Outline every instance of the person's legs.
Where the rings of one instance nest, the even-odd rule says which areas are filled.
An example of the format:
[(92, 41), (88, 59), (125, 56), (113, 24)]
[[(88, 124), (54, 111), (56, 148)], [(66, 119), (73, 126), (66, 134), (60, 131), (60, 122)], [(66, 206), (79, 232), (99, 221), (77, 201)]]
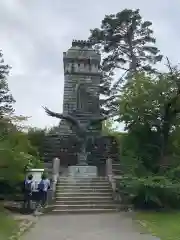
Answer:
[(27, 213), (31, 212), (31, 206), (32, 208), (31, 199), (31, 195), (27, 193), (24, 194), (23, 207), (23, 211)]
[(29, 211), (31, 207), (31, 201), (30, 196), (28, 196), (27, 203), (27, 210)]
[(46, 206), (47, 202), (47, 191), (45, 191), (44, 194), (44, 206)]
[(47, 192), (45, 191), (39, 191), (38, 196), (39, 194), (39, 201), (38, 199), (37, 209), (40, 209), (41, 207), (45, 207), (45, 206), (47, 202)]
[(40, 190), (39, 193), (39, 206), (42, 207), (43, 203), (43, 191)]
[(25, 198), (24, 197), (23, 204), (23, 210), (25, 210), (27, 206), (27, 202)]
[(42, 193), (42, 205), (44, 208), (46, 201), (46, 192), (44, 190)]
[(28, 198), (27, 193), (24, 193), (23, 206), (23, 210), (26, 210), (27, 208), (28, 202)]
[(28, 194), (27, 201), (27, 211), (30, 212), (31, 212), (32, 208), (32, 194)]
[(41, 208), (42, 200), (42, 195), (41, 191), (38, 191), (36, 194), (36, 202), (35, 213), (34, 211), (35, 214), (39, 212)]

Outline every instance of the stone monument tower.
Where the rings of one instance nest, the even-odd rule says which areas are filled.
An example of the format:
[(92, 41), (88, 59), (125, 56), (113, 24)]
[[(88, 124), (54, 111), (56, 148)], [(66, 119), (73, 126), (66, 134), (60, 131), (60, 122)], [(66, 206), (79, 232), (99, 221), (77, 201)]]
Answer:
[[(61, 162), (61, 167), (68, 168), (70, 173), (74, 174), (76, 173), (80, 175), (97, 175), (97, 170), (100, 175), (104, 174), (107, 156), (111, 156), (112, 159), (115, 159), (116, 149), (114, 155), (114, 144), (110, 144), (115, 141), (101, 134), (102, 122), (98, 120), (98, 124), (88, 124), (93, 119), (100, 119), (102, 116), (99, 103), (99, 91), (101, 78), (101, 74), (99, 69), (100, 65), (101, 57), (92, 47), (91, 41), (84, 41), (74, 40), (69, 50), (63, 53), (64, 71), (64, 87), (63, 110), (63, 114), (54, 113), (50, 111), (50, 116), (58, 117), (59, 115), (60, 123), (58, 129), (55, 133), (49, 134), (46, 138), (43, 145), (44, 153), (44, 161), (49, 162), (56, 157), (60, 158)], [(66, 118), (62, 117), (67, 115), (77, 120), (84, 129), (83, 132), (87, 134), (87, 138), (78, 139), (77, 128), (76, 129), (68, 122)]]
[[(68, 51), (63, 53), (64, 71), (64, 87), (63, 110), (63, 114), (74, 114), (75, 117), (79, 119), (82, 124), (87, 122), (89, 116), (95, 116), (100, 114), (99, 97), (100, 74), (99, 69), (101, 59), (99, 54), (94, 50), (92, 48), (91, 42), (87, 41), (74, 40), (71, 47)], [(59, 126), (59, 133), (62, 135), (68, 135), (73, 133), (66, 121), (62, 120)]]

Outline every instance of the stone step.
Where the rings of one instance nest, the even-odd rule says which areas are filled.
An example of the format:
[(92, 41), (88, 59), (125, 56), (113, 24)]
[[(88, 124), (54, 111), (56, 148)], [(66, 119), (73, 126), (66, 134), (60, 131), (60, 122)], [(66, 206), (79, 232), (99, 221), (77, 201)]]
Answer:
[(89, 214), (102, 213), (106, 213), (116, 212), (119, 210), (112, 208), (106, 209), (100, 208), (94, 209), (96, 208), (92, 209), (92, 208), (87, 209), (89, 208), (84, 209), (80, 208), (78, 209), (53, 209), (51, 213), (54, 214)]
[(123, 171), (120, 169), (116, 169), (116, 168), (112, 170), (113, 172), (117, 173), (121, 173)]
[(92, 195), (88, 196), (90, 195), (80, 196), (74, 195), (72, 196), (68, 195), (70, 196), (64, 195), (65, 196), (61, 195), (56, 195), (56, 201), (76, 201), (76, 202), (80, 201), (84, 201), (86, 200), (90, 201), (94, 200), (93, 201), (111, 200), (113, 199), (111, 195), (102, 196), (96, 195)]
[(105, 197), (107, 196), (111, 196), (111, 193), (107, 192), (56, 192), (56, 198), (57, 196), (60, 197), (65, 196), (69, 197), (73, 197), (77, 196), (78, 197), (82, 197), (86, 196), (88, 197), (92, 196), (90, 197), (99, 196)]
[(58, 179), (57, 185), (60, 184), (74, 184), (72, 185), (77, 184), (83, 184), (81, 185), (86, 184), (92, 184), (96, 185), (100, 184), (105, 185), (103, 184), (108, 185), (109, 185), (109, 181), (105, 180), (93, 180), (95, 181), (91, 180), (75, 179), (69, 179), (67, 176), (67, 179), (60, 180), (60, 182)]
[(81, 193), (84, 194), (84, 193), (88, 195), (92, 193), (92, 194), (95, 193), (101, 193), (99, 194), (103, 193), (112, 194), (112, 190), (110, 189), (65, 189), (63, 190), (57, 190), (56, 192), (57, 194), (62, 193), (68, 193), (66, 194), (71, 193), (79, 193), (77, 194)]
[(86, 185), (96, 185), (94, 186), (101, 185), (109, 185), (109, 182), (107, 181), (95, 181), (97, 182), (90, 181), (86, 181), (80, 180), (82, 181), (63, 181), (59, 182), (58, 180), (57, 185), (64, 185), (62, 184), (67, 185), (67, 184), (71, 185), (69, 184), (76, 185), (83, 185), (81, 186)]
[(64, 199), (56, 199), (56, 204), (61, 204), (59, 205), (63, 204), (61, 205), (65, 204), (70, 205), (78, 204), (77, 203), (81, 205), (92, 204), (111, 204), (113, 202), (112, 198), (104, 199), (105, 198), (99, 199), (100, 198), (96, 199), (88, 199), (90, 198), (83, 199), (85, 198), (81, 199), (77, 200), (78, 199), (71, 199), (67, 198), (69, 199), (65, 198), (67, 199), (62, 200)]
[(110, 188), (110, 184), (108, 183), (100, 184), (102, 183), (95, 183), (97, 184), (93, 183), (60, 183), (62, 184), (57, 184), (57, 189), (60, 188), (68, 188), (66, 187), (72, 188), (76, 187), (81, 188), (90, 188), (88, 187), (95, 188), (99, 188), (97, 189), (102, 188)]
[(73, 189), (71, 188), (76, 189), (111, 189), (110, 184), (58, 184), (56, 187), (57, 191), (59, 189)]
[(87, 193), (92, 192), (107, 192), (111, 193), (112, 192), (111, 188), (107, 187), (108, 188), (100, 187), (102, 188), (85, 187), (87, 188), (83, 187), (66, 187), (68, 188), (64, 187), (58, 187), (56, 190), (57, 193), (62, 192), (89, 192)]
[(82, 205), (77, 203), (77, 204), (72, 205), (62, 204), (58, 204), (56, 203), (52, 205), (52, 208), (60, 210), (68, 210), (83, 209), (116, 209), (116, 205), (114, 203), (108, 204), (99, 204), (101, 203), (97, 204), (98, 203), (94, 204), (84, 204)]
[(104, 178), (96, 178), (82, 177), (84, 178), (80, 177), (72, 177), (68, 175), (69, 176), (63, 177), (59, 177), (59, 181), (70, 181), (77, 182), (75, 181), (79, 182), (77, 181), (90, 182), (102, 182), (107, 181), (109, 180), (103, 177)]
[(106, 177), (92, 177), (94, 178), (86, 177), (73, 177), (69, 176), (67, 177), (59, 177), (59, 181), (73, 181), (77, 182), (75, 181), (91, 182), (101, 182), (108, 181), (108, 178)]
[(88, 191), (91, 189), (110, 189), (108, 190), (112, 189), (110, 185), (109, 184), (107, 185), (103, 185), (105, 184), (101, 185), (87, 184), (64, 184), (66, 185), (62, 184), (64, 185), (57, 185), (56, 188), (57, 190), (72, 189), (83, 189), (81, 190), (86, 189), (88, 189)]

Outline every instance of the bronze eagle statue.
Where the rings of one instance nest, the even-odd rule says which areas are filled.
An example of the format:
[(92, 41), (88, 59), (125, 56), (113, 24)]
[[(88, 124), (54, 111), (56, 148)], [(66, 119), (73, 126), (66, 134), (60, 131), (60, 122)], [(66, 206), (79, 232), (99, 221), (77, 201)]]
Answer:
[(88, 132), (89, 127), (97, 124), (107, 119), (109, 117), (105, 116), (101, 116), (93, 118), (90, 118), (87, 124), (85, 125), (80, 123), (80, 121), (73, 116), (69, 114), (67, 114), (57, 113), (50, 110), (46, 107), (42, 107), (46, 110), (45, 111), (49, 116), (57, 118), (64, 120), (66, 120), (75, 130), (79, 137), (85, 137), (87, 132)]

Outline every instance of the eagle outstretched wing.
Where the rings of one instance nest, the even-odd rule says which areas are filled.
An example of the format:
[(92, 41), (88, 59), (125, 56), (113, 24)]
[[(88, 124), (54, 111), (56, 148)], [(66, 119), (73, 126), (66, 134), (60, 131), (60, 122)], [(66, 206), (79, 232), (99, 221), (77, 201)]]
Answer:
[(61, 119), (64, 119), (65, 120), (73, 126), (77, 127), (79, 130), (81, 129), (80, 122), (72, 116), (71, 115), (67, 115), (59, 113), (54, 112), (45, 107), (42, 107), (46, 110), (45, 111), (49, 116), (54, 117)]

